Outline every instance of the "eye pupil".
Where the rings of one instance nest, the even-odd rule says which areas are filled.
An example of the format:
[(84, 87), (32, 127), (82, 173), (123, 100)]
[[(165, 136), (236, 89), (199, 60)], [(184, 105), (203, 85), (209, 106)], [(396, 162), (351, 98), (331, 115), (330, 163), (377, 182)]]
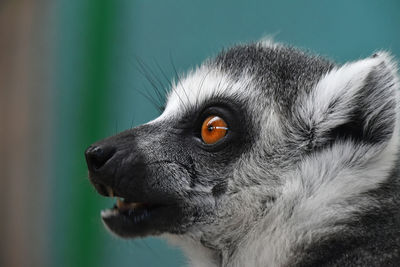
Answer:
[(217, 142), (226, 136), (228, 130), (228, 126), (226, 122), (221, 118), (217, 116), (209, 116), (204, 120), (201, 131), (201, 136), (204, 143), (209, 144), (213, 144)]

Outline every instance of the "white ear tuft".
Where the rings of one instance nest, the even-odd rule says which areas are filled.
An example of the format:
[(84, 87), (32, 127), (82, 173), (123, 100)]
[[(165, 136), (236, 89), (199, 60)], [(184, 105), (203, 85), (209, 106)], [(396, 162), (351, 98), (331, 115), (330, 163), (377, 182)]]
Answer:
[(263, 47), (269, 48), (273, 48), (273, 49), (283, 45), (280, 43), (275, 41), (274, 38), (276, 34), (270, 34), (272, 35), (267, 35), (262, 38), (258, 41), (258, 44)]
[(341, 67), (333, 69), (324, 76), (310, 92), (300, 100), (299, 110), (296, 121), (300, 123), (303, 136), (312, 133), (313, 145), (320, 145), (340, 139), (350, 139), (357, 142), (370, 143), (378, 143), (389, 140), (396, 125), (399, 82), (396, 65), (390, 55), (385, 52), (378, 52), (369, 58), (346, 64)]

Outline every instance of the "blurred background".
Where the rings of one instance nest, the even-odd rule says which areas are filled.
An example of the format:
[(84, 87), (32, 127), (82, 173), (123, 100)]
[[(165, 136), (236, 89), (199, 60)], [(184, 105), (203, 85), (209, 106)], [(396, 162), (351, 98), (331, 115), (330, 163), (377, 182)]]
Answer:
[(174, 67), (180, 73), (195, 66), (225, 47), (270, 35), (279, 41), (295, 45), (329, 57), (340, 63), (365, 57), (380, 49), (388, 50), (400, 59), (400, 0), (312, 1), (237, 1), (133, 0), (117, 1), (95, 0), (0, 0), (0, 7), (0, 224), (0, 266), (97, 266), (186, 266), (186, 261), (178, 249), (167, 246), (164, 241), (154, 238), (129, 241), (117, 239), (106, 232), (100, 221), (100, 209), (112, 206), (112, 201), (101, 198), (89, 184), (83, 152), (94, 141), (155, 118), (159, 114), (151, 98), (156, 97), (151, 84), (168, 87), (166, 80), (175, 77)]

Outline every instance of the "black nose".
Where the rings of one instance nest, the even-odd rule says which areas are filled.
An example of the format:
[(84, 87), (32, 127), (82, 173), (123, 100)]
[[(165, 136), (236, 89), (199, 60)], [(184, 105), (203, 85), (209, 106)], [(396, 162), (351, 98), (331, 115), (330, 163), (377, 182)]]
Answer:
[(97, 171), (113, 156), (115, 152), (115, 148), (109, 146), (95, 145), (96, 146), (91, 146), (85, 150), (85, 155), (88, 167), (89, 170), (93, 172)]

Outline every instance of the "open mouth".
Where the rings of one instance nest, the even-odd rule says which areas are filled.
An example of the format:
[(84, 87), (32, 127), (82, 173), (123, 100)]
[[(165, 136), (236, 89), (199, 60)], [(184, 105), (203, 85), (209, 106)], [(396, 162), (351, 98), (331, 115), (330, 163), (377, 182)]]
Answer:
[(150, 215), (150, 211), (151, 212), (156, 208), (161, 206), (157, 205), (154, 205), (145, 203), (131, 202), (128, 201), (124, 199), (122, 199), (118, 197), (117, 200), (116, 204), (114, 204), (113, 208), (104, 210), (101, 213), (102, 219), (107, 218), (111, 216), (120, 216), (118, 215), (129, 217), (135, 222), (139, 222), (139, 221), (143, 220)]
[(101, 212), (102, 220), (109, 229), (116, 234), (122, 237), (129, 237), (146, 236), (152, 234), (157, 234), (155, 225), (159, 223), (160, 219), (164, 217), (169, 211), (169, 206), (162, 204), (157, 204), (141, 202), (134, 202), (120, 196), (116, 196), (113, 191), (112, 188), (107, 186), (103, 190), (107, 192), (108, 197), (116, 197), (116, 202), (112, 208), (103, 210)]
[(139, 222), (144, 220), (150, 216), (153, 211), (164, 206), (161, 205), (135, 202), (130, 202), (124, 199), (117, 197), (116, 205), (115, 203), (112, 209), (106, 209), (101, 211), (101, 215), (103, 219), (107, 219), (114, 216), (123, 216), (130, 219), (135, 223), (139, 223)]

